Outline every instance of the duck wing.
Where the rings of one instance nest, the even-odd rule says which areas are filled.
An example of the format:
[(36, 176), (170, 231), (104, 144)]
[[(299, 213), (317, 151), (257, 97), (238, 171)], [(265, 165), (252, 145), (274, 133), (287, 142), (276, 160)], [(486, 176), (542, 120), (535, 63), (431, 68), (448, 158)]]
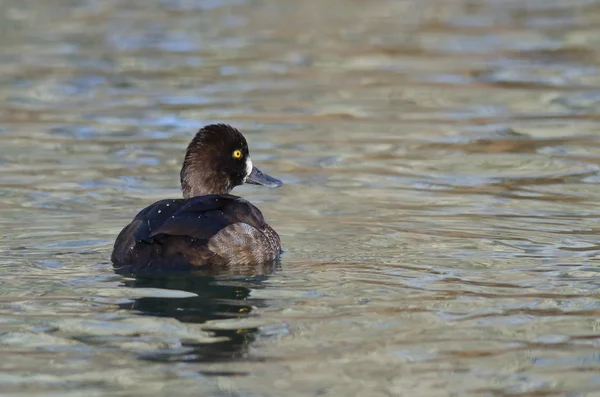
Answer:
[(136, 242), (145, 242), (152, 243), (156, 241), (160, 242), (165, 236), (186, 236), (200, 240), (208, 240), (222, 229), (231, 224), (241, 222), (256, 227), (262, 227), (265, 219), (257, 208), (242, 198), (231, 195), (205, 195), (182, 200), (163, 200), (153, 204), (140, 212), (135, 219), (141, 221), (134, 234)]

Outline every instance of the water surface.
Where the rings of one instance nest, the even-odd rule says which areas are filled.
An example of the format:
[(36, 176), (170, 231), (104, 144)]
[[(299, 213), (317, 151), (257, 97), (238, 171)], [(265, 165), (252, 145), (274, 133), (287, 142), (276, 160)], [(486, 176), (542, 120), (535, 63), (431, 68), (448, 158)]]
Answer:
[[(599, 1), (466, 1), (330, 0), (326, 2), (279, 0), (55, 0), (51, 2), (6, 0), (0, 2), (0, 313), (0, 389), (4, 395), (75, 396), (217, 396), (600, 396), (600, 347), (598, 289), (600, 145)], [(108, 259), (116, 233), (143, 207), (161, 198), (179, 197), (178, 172), (185, 147), (199, 126), (216, 121), (234, 124), (246, 134), (255, 164), (287, 183), (277, 190), (244, 185), (234, 191), (258, 205), (282, 239), (285, 252), (280, 267), (158, 279), (128, 278), (113, 273)]]

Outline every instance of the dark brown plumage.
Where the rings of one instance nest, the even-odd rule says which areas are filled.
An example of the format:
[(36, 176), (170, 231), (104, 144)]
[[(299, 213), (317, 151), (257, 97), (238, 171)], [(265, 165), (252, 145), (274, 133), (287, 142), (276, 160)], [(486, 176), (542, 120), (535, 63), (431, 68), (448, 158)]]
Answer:
[(260, 184), (271, 187), (281, 186), (282, 182), (259, 171), (251, 162), (246, 141), (242, 134), (230, 125), (208, 125), (199, 131), (188, 146), (180, 175), (184, 198), (161, 200), (140, 211), (130, 224), (121, 231), (115, 242), (111, 259), (115, 267), (130, 272), (153, 269), (165, 270), (211, 266), (237, 265), (268, 262), (277, 259), (281, 251), (279, 235), (264, 221), (262, 213), (253, 205), (244, 199), (228, 194), (236, 186), (246, 183)]

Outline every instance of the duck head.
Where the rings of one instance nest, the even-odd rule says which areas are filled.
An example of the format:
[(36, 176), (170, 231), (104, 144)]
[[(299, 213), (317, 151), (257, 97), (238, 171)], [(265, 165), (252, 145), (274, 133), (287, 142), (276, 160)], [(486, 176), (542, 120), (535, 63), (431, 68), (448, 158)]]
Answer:
[(252, 162), (246, 140), (242, 134), (235, 128), (224, 124), (215, 124), (206, 126), (199, 130), (188, 146), (181, 171), (180, 178), (184, 198), (212, 194), (227, 194), (235, 187), (244, 183), (261, 185), (269, 187), (278, 187), (282, 185), (281, 181), (260, 171)]

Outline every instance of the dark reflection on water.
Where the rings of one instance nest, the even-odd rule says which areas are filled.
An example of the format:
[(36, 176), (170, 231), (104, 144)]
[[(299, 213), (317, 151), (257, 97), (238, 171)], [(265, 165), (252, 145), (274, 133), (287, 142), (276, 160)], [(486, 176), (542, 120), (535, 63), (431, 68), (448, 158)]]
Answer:
[[(254, 307), (266, 307), (262, 299), (249, 299), (252, 290), (264, 288), (263, 282), (267, 280), (270, 274), (279, 269), (279, 263), (269, 265), (260, 266), (260, 274), (256, 274), (259, 267), (242, 269), (245, 274), (240, 275), (240, 269), (234, 272), (238, 275), (233, 275), (231, 269), (188, 272), (182, 272), (175, 274), (160, 274), (140, 276), (125, 281), (123, 286), (133, 288), (154, 288), (189, 292), (198, 295), (191, 297), (140, 297), (131, 302), (118, 305), (121, 309), (134, 310), (145, 316), (171, 317), (185, 323), (201, 324), (212, 320), (240, 318), (249, 316)], [(214, 337), (224, 339), (218, 342), (198, 343), (189, 343), (183, 342), (181, 351), (154, 352), (140, 356), (142, 360), (169, 362), (173, 361), (194, 362), (220, 362), (243, 359), (247, 347), (255, 338), (258, 328), (212, 329), (206, 326), (205, 331), (210, 331)], [(224, 375), (221, 371), (216, 375)]]

